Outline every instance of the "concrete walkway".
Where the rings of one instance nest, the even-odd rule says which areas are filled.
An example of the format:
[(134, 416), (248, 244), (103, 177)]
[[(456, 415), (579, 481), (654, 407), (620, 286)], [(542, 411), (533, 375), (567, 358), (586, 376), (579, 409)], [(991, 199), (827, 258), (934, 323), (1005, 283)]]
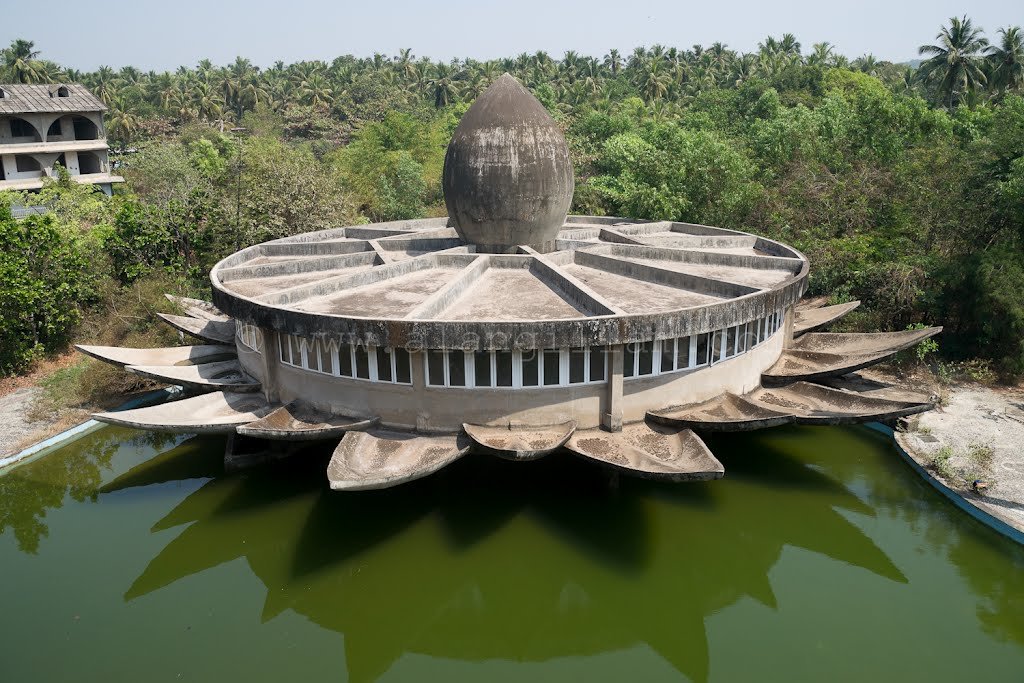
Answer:
[(28, 444), (24, 443), (29, 436), (46, 427), (45, 423), (31, 421), (28, 417), (32, 405), (36, 397), (42, 390), (36, 387), (23, 387), (0, 397), (0, 458), (10, 455)]
[[(912, 418), (910, 430), (900, 438), (909, 455), (942, 482), (962, 495), (968, 501), (1019, 530), (1024, 531), (1024, 392), (1014, 389), (969, 386), (949, 390), (947, 405)], [(970, 488), (974, 479), (981, 479), (990, 485), (983, 495), (977, 495)]]

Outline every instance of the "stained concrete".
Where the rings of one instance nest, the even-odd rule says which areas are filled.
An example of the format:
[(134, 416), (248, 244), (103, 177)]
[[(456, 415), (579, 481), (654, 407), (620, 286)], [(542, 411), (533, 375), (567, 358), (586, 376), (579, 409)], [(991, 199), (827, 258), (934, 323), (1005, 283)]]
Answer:
[(831, 306), (825, 306), (803, 309), (797, 308), (794, 312), (794, 321), (793, 332), (794, 336), (798, 336), (821, 329), (838, 320), (859, 306), (860, 300)]
[(565, 445), (570, 451), (632, 476), (673, 481), (692, 481), (718, 479), (724, 476), (724, 467), (711, 453), (701, 439), (691, 431), (640, 422), (624, 426), (621, 432), (611, 433), (600, 429), (576, 431)]
[(167, 433), (223, 434), (233, 433), (237, 426), (256, 421), (273, 409), (260, 394), (215, 392), (149, 407), (110, 413), (98, 413), (93, 415), (94, 419), (112, 424)]
[(378, 417), (362, 418), (350, 417), (321, 411), (302, 401), (293, 401), (287, 405), (280, 407), (261, 419), (237, 427), (237, 433), (245, 436), (272, 440), (307, 441), (340, 438), (348, 431), (363, 431), (374, 427), (380, 422)]
[(527, 244), (543, 252), (552, 251), (555, 238), (566, 217), (574, 190), (573, 167), (564, 137), (541, 103), (513, 77), (506, 73), (487, 88), (466, 112), (455, 131), (446, 153), (442, 183), (448, 212), (457, 231), (466, 240), (486, 252), (514, 252), (518, 245)]
[(247, 375), (242, 369), (237, 359), (183, 366), (151, 365), (129, 365), (124, 368), (135, 374), (169, 384), (182, 386), (201, 391), (218, 391), (251, 392), (258, 391), (261, 387), (260, 382)]
[(350, 432), (345, 435), (335, 450), (327, 469), (327, 476), (332, 489), (349, 491), (386, 488), (424, 477), (435, 472), (466, 454), (472, 445), (470, 439), (463, 435), (426, 436), (380, 430), (365, 432)]
[(179, 366), (227, 360), (236, 357), (235, 349), (219, 345), (200, 345), (143, 349), (103, 346), (75, 345), (79, 351), (94, 358), (122, 368), (129, 365), (144, 366)]
[(464, 424), (463, 429), (474, 442), (478, 450), (505, 459), (520, 461), (537, 459), (553, 452), (565, 444), (576, 429), (576, 424), (573, 420), (564, 423), (546, 426), (500, 425), (482, 425)]
[(179, 316), (160, 313), (156, 313), (160, 318), (176, 329), (203, 341), (213, 344), (233, 344), (235, 335), (235, 322), (231, 320), (223, 321), (200, 318), (195, 318), (191, 316)]
[(189, 297), (179, 296), (165, 293), (165, 297), (172, 303), (179, 307), (187, 315), (193, 317), (221, 321), (227, 321), (231, 318), (211, 303), (206, 301)]

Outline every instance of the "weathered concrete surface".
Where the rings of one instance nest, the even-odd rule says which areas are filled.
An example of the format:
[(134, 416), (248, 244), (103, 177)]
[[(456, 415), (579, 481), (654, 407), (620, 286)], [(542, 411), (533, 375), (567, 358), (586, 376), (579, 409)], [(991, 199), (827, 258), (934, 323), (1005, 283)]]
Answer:
[(502, 426), (463, 424), (466, 433), (475, 443), (477, 448), (483, 452), (510, 460), (533, 460), (549, 454), (564, 445), (576, 429), (576, 422), (571, 421), (547, 426), (508, 425)]
[(161, 313), (156, 313), (160, 318), (176, 329), (211, 344), (233, 344), (236, 326), (234, 320), (221, 321), (189, 316), (180, 316)]
[(762, 388), (743, 397), (762, 407), (791, 414), (793, 422), (800, 424), (834, 425), (889, 420), (930, 410), (934, 405), (929, 402), (908, 402), (891, 400), (844, 391), (807, 382), (797, 382), (780, 388)]
[(259, 420), (273, 409), (260, 394), (215, 392), (149, 407), (110, 413), (106, 412), (94, 414), (94, 419), (112, 424), (161, 432), (176, 433), (221, 434), (234, 433), (236, 426)]
[(806, 382), (797, 382), (780, 388), (760, 388), (741, 396), (728, 393), (706, 402), (649, 412), (649, 419), (656, 422), (703, 431), (744, 431), (774, 427), (787, 423), (812, 424), (848, 424), (893, 419), (926, 411), (934, 407), (927, 397), (915, 397), (910, 400), (898, 400), (837, 389)]
[(254, 392), (261, 388), (260, 382), (248, 376), (242, 369), (237, 359), (231, 360), (181, 366), (153, 365), (127, 365), (125, 369), (136, 374), (165, 383), (179, 385), (202, 391)]
[(846, 315), (860, 305), (860, 300), (842, 304), (803, 309), (797, 306), (794, 312), (794, 325), (793, 332), (794, 336), (799, 336), (825, 327)]
[(794, 340), (792, 346), (783, 352), (777, 363), (763, 373), (762, 380), (765, 385), (775, 386), (801, 380), (817, 380), (845, 375), (878, 363), (940, 332), (942, 327), (933, 327), (920, 330), (884, 333), (855, 333), (845, 334), (823, 333), (808, 333)]
[(865, 377), (857, 373), (818, 380), (816, 383), (833, 388), (856, 393), (867, 396), (911, 403), (937, 403), (938, 395), (931, 392), (924, 393), (913, 391), (887, 383)]
[(129, 365), (142, 366), (183, 366), (234, 359), (236, 355), (235, 349), (221, 345), (200, 345), (144, 349), (121, 347), (82, 345), (74, 345), (80, 352), (107, 363), (123, 368)]
[[(1020, 388), (994, 387), (969, 385), (949, 388), (946, 404), (935, 410), (911, 418), (909, 430), (899, 436), (904, 449), (920, 465), (930, 470), (933, 475), (973, 504), (1019, 530), (1024, 532), (1024, 392)], [(950, 455), (944, 475), (935, 469), (935, 456), (945, 447)], [(970, 487), (976, 477), (989, 484), (983, 495), (976, 494)]]
[(680, 430), (659, 425), (641, 422), (624, 426), (621, 432), (612, 433), (597, 429), (576, 431), (565, 445), (571, 451), (609, 467), (638, 477), (674, 481), (692, 481), (718, 479), (724, 477), (724, 467), (711, 453), (701, 439), (689, 429)]
[(338, 445), (328, 466), (327, 473), (331, 488), (337, 490), (365, 490), (386, 488), (427, 476), (465, 455), (470, 449), (472, 441), (464, 435), (427, 436), (380, 430), (366, 432), (347, 432)]
[[(645, 227), (647, 223), (607, 217), (569, 217), (561, 234), (578, 236), (568, 251), (541, 254), (527, 247), (526, 253), (502, 255), (461, 253), (467, 246), (433, 252), (400, 261), (350, 267), (350, 258), (374, 258), (368, 243), (336, 236), (342, 228), (299, 236), (301, 241), (277, 241), (243, 250), (221, 261), (210, 274), (214, 301), (235, 318), (260, 327), (305, 336), (331, 335), (370, 345), (448, 349), (465, 347), (466, 339), (475, 339), (480, 349), (518, 350), (522, 349), (606, 345), (679, 337), (737, 325), (792, 306), (806, 290), (808, 261), (785, 246), (736, 231), (671, 223), (671, 231), (693, 231), (703, 239), (753, 241), (762, 248), (750, 255), (600, 242), (600, 229), (578, 228), (581, 219), (623, 230)], [(233, 279), (265, 267), (297, 269), (296, 259), (317, 259), (321, 268), (331, 261), (318, 250), (322, 245), (345, 245), (347, 256), (335, 263), (341, 269), (317, 271), (315, 280), (288, 287), (290, 277)], [(281, 261), (267, 262), (266, 248), (275, 245), (304, 250)], [(380, 239), (377, 244), (435, 242), (444, 247), (443, 239), (418, 239), (415, 233)], [(689, 266), (721, 271), (744, 282), (736, 283), (683, 271)], [(482, 257), (506, 259), (493, 268), (482, 266)], [(422, 229), (423, 234), (435, 234), (436, 223)], [(533, 315), (530, 304), (535, 297), (539, 302)], [(611, 300), (621, 292), (621, 305)], [(253, 289), (238, 290), (239, 282)], [(655, 265), (635, 260), (652, 259)]]
[(350, 431), (363, 431), (376, 426), (379, 422), (379, 418), (357, 418), (323, 412), (301, 401), (296, 400), (275, 410), (262, 419), (238, 427), (236, 433), (251, 437), (274, 440), (284, 440), (307, 441), (338, 438)]
[(887, 353), (894, 353), (911, 347), (941, 332), (942, 327), (931, 327), (918, 330), (908, 330), (893, 332), (865, 333), (808, 333), (795, 340), (790, 348), (795, 350), (849, 355)]
[(223, 321), (229, 320), (230, 318), (210, 302), (188, 297), (179, 296), (165, 293), (165, 297), (172, 303), (179, 307), (187, 315), (192, 317)]
[(648, 417), (651, 421), (681, 428), (695, 429), (705, 431), (747, 431), (774, 427), (793, 422), (793, 415), (788, 411), (768, 408), (731, 393), (727, 393), (705, 402), (648, 412)]
[(513, 77), (506, 73), (481, 94), (463, 117), (455, 131), (446, 153), (442, 184), (449, 215), (458, 233), (482, 251), (511, 252), (519, 245), (528, 245), (543, 253), (553, 250), (556, 236), (566, 217), (574, 190), (573, 167), (564, 137), (541, 103)]

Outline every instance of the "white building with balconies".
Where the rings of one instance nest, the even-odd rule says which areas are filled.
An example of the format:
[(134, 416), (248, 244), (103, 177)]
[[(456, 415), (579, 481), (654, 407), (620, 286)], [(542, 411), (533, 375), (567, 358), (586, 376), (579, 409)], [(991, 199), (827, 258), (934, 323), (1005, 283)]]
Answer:
[(113, 183), (123, 182), (123, 178), (111, 173), (103, 116), (106, 106), (83, 86), (76, 84), (2, 84), (0, 88), (0, 190), (36, 190), (42, 188), (44, 177), (56, 177), (55, 165), (61, 164), (75, 181), (96, 185), (109, 195)]

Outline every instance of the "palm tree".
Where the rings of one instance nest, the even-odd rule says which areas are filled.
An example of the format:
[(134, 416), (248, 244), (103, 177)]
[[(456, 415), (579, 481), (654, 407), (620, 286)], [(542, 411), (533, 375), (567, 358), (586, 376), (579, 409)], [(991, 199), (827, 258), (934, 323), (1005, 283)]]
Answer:
[(989, 79), (992, 84), (998, 88), (1000, 94), (1019, 89), (1024, 83), (1024, 38), (1019, 27), (1015, 26), (998, 30), (1001, 38), (998, 46), (992, 46), (988, 48), (988, 60), (990, 68)]
[(438, 62), (434, 67), (434, 71), (427, 83), (428, 91), (434, 101), (435, 108), (440, 109), (450, 104), (458, 99), (460, 90), (457, 80), (458, 73), (453, 66)]
[(42, 64), (37, 58), (40, 53), (34, 49), (34, 42), (22, 39), (14, 39), (9, 48), (3, 51), (3, 66), (8, 78), (19, 83), (36, 83), (45, 81), (45, 70)]
[(648, 102), (653, 102), (661, 99), (667, 94), (669, 85), (672, 77), (662, 67), (662, 61), (658, 59), (650, 59), (644, 68), (639, 72), (637, 80), (637, 87), (644, 99)]
[(868, 53), (854, 60), (853, 65), (855, 68), (866, 74), (877, 77), (880, 64), (873, 54)]
[(967, 95), (986, 83), (986, 77), (982, 68), (982, 59), (980, 54), (988, 45), (988, 41), (983, 37), (981, 28), (975, 28), (970, 19), (965, 16), (961, 18), (952, 17), (948, 28), (944, 26), (936, 36), (937, 44), (919, 46), (919, 55), (932, 55), (920, 65), (920, 70), (923, 77), (934, 84), (936, 94), (952, 109), (955, 103), (964, 99)]
[(807, 64), (815, 66), (827, 66), (832, 62), (834, 55), (834, 46), (830, 43), (826, 41), (817, 43), (812, 46), (812, 52), (807, 59)]
[(623, 61), (618, 49), (611, 49), (607, 55), (604, 57), (603, 66), (614, 76), (618, 75), (623, 66)]

